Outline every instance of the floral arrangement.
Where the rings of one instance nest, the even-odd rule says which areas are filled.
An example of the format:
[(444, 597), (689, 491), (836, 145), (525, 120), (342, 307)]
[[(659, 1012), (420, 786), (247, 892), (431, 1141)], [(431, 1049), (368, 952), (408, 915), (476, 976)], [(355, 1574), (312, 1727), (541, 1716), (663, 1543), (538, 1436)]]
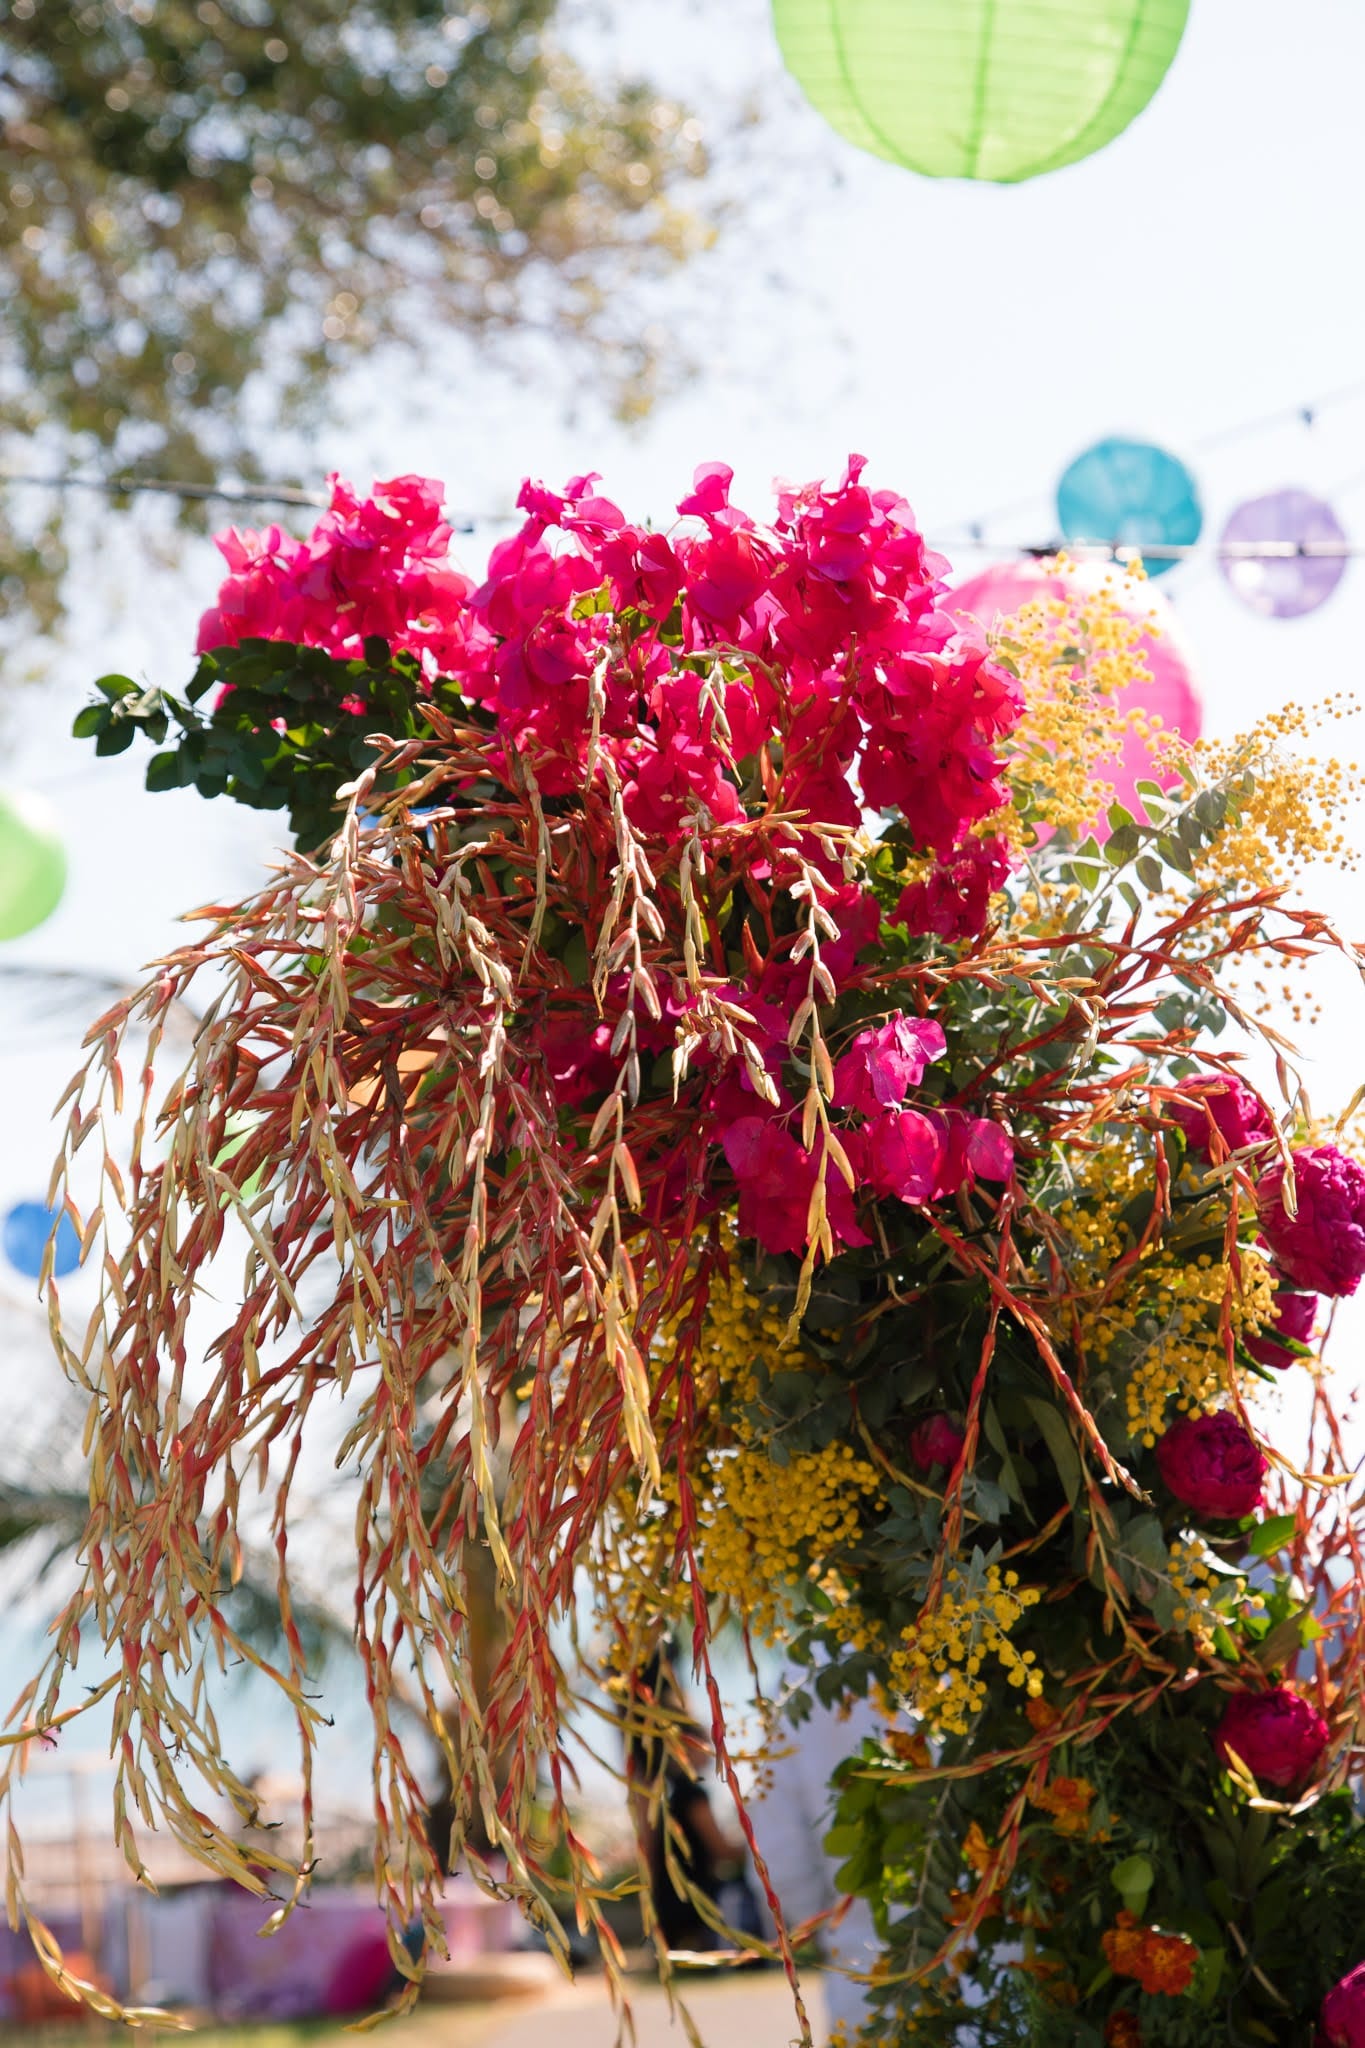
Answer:
[[(220, 1756), (206, 1688), (215, 1663), (246, 1655), (292, 1700), (306, 1766), (319, 1714), (289, 1610), (291, 1494), (305, 1437), (345, 1397), (344, 1461), (359, 1468), (355, 1616), (374, 1711), (378, 1879), (398, 1934), (431, 1906), (439, 1859), (394, 1701), (415, 1694), (447, 1752), (458, 1846), (479, 1822), (503, 1883), (559, 1941), (549, 1871), (566, 1854), (580, 1911), (616, 1967), (600, 1875), (573, 1830), (574, 1696), (588, 1678), (608, 1686), (664, 1752), (679, 1732), (640, 1676), (680, 1627), (709, 1696), (718, 1764), (744, 1810), (709, 1645), (724, 1621), (788, 1642), (821, 1699), (874, 1695), (887, 1731), (844, 1766), (834, 1844), (883, 1929), (869, 2040), (1185, 2044), (1365, 2040), (1365, 1839), (1355, 1817), (1365, 1581), (1347, 1465), (1313, 1335), (1365, 1273), (1365, 1176), (1348, 1136), (1315, 1123), (1258, 981), (1324, 953), (1359, 958), (1292, 889), (1306, 862), (1340, 857), (1351, 776), (1296, 760), (1303, 710), (1216, 749), (1161, 742), (1136, 816), (1109, 802), (1102, 772), (1142, 663), (1119, 591), (1032, 606), (988, 637), (961, 615), (903, 497), (867, 486), (856, 457), (837, 486), (781, 487), (767, 528), (732, 504), (728, 469), (703, 467), (668, 534), (631, 524), (590, 477), (521, 492), (524, 521), (476, 584), (452, 566), (437, 486), (403, 477), (361, 499), (341, 485), (311, 538), (236, 533), (184, 700), (108, 676), (77, 727), (107, 753), (151, 735), (149, 783), (288, 808), (299, 849), (251, 901), (199, 913), (205, 929), (97, 1027), (72, 1099), (62, 1186), (107, 1277), (101, 1310), (78, 1344), (52, 1315), (64, 1363), (91, 1398), (88, 1565), (20, 1712), (6, 1794), (34, 1732), (59, 1729), (81, 1632), (112, 1642), (119, 1807), (157, 1816), (208, 1864), (259, 1886), (230, 1830), (205, 1818), (206, 1789), (246, 1816), (252, 1801)], [(235, 1628), (228, 1592), (242, 1519), (265, 1512), (276, 1530), (286, 1656), (272, 1664)], [(476, 1691), (464, 1647), (472, 1557), (487, 1546), (509, 1623), (497, 1670)], [(170, 1007), (207, 978), (216, 995), (184, 1072), (163, 1081), (157, 1048)], [(1306, 1464), (1275, 1443), (1267, 1391), (1309, 1374), (1314, 1423)], [(107, 1135), (129, 1037), (146, 1037), (130, 1156)], [(198, 1286), (226, 1250), (246, 1266), (206, 1343)], [(564, 1649), (585, 1584), (597, 1592), (599, 1637)], [(1245, 1078), (1257, 1044), (1274, 1056), (1279, 1109)]]

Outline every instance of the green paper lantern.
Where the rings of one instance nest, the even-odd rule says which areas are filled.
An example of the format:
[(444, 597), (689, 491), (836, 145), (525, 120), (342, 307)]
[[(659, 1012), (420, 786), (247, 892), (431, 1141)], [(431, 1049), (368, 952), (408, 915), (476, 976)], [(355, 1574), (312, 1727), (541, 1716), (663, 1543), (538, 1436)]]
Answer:
[(1177, 50), (1186, 22), (1190, 0), (774, 0), (775, 31), (787, 66), (815, 108), (847, 139), (872, 153), (925, 175), (1013, 183), (1074, 163), (1107, 145), (1131, 123), (1156, 92)]
[(0, 941), (20, 937), (42, 923), (55, 909), (63, 893), (67, 870), (65, 853), (51, 808), (41, 799), (27, 793), (0, 790)]

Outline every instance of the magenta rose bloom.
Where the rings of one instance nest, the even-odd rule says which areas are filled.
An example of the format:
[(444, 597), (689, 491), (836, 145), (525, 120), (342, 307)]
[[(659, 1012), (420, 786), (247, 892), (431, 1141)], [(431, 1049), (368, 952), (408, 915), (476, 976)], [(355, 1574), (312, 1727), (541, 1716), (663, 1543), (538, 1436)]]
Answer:
[(1160, 1473), (1171, 1493), (1201, 1516), (1238, 1520), (1259, 1509), (1267, 1463), (1254, 1438), (1232, 1414), (1220, 1411), (1179, 1419), (1163, 1434), (1155, 1449)]
[(1329, 1741), (1329, 1726), (1307, 1701), (1287, 1686), (1278, 1686), (1262, 1692), (1241, 1692), (1231, 1695), (1214, 1735), (1214, 1747), (1225, 1764), (1231, 1749), (1258, 1780), (1281, 1789), (1295, 1788), (1305, 1781), (1316, 1767)]
[(1365, 1273), (1365, 1170), (1333, 1145), (1302, 1149), (1292, 1154), (1297, 1190), (1298, 1214), (1291, 1219), (1282, 1201), (1283, 1167), (1277, 1163), (1260, 1185), (1260, 1221), (1264, 1237), (1279, 1267), (1296, 1288), (1333, 1296), (1353, 1295)]
[(1210, 1158), (1212, 1132), (1216, 1130), (1228, 1150), (1237, 1151), (1273, 1140), (1275, 1127), (1269, 1112), (1253, 1091), (1233, 1075), (1197, 1085), (1184, 1100), (1171, 1102), (1170, 1113), (1185, 1135), (1190, 1152), (1202, 1159)]
[(939, 1466), (949, 1467), (955, 1465), (965, 1442), (965, 1433), (947, 1414), (940, 1412), (927, 1417), (914, 1428), (909, 1437), (910, 1455), (918, 1469), (925, 1472)]
[(1273, 1323), (1257, 1337), (1245, 1339), (1246, 1350), (1259, 1364), (1278, 1370), (1286, 1368), (1295, 1361), (1295, 1354), (1285, 1348), (1285, 1340), (1306, 1344), (1311, 1336), (1318, 1308), (1318, 1297), (1312, 1294), (1278, 1291), (1275, 1297), (1276, 1316)]
[(1320, 2039), (1324, 2048), (1365, 2048), (1365, 1963), (1358, 1965), (1338, 1982), (1327, 1994), (1320, 2011)]

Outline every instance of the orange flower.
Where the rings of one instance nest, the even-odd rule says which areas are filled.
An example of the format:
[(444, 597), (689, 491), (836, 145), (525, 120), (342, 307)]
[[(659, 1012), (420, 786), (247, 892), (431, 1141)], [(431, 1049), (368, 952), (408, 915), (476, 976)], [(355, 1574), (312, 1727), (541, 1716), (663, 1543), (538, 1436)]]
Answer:
[(1137, 2019), (1132, 2013), (1121, 2010), (1112, 2014), (1106, 2025), (1104, 2036), (1105, 2048), (1142, 2048), (1142, 2035)]
[(1055, 1832), (1067, 1836), (1077, 1836), (1086, 1832), (1089, 1819), (1089, 1810), (1094, 1797), (1094, 1788), (1086, 1779), (1061, 1777), (1055, 1779), (1040, 1792), (1033, 1796), (1032, 1804), (1053, 1815)]
[(1003, 1910), (1002, 1896), (997, 1890), (984, 1895), (977, 1891), (952, 1890), (949, 1895), (949, 1905), (943, 1919), (949, 1927), (960, 1927), (976, 1915), (978, 1926), (986, 1920), (1000, 1916)]
[(1133, 1977), (1149, 1993), (1179, 1996), (1189, 1989), (1198, 1957), (1198, 1947), (1177, 1935), (1168, 1935), (1138, 1923), (1126, 1909), (1118, 1914), (1116, 1926), (1102, 1935), (1102, 1948), (1114, 1975)]
[(1180, 1937), (1154, 1934), (1149, 1937), (1146, 1949), (1146, 1976), (1140, 1981), (1147, 1992), (1178, 1996), (1189, 1990), (1198, 1958), (1198, 1948)]
[(967, 1867), (982, 1875), (992, 1859), (993, 1851), (978, 1823), (973, 1821), (970, 1825), (963, 1843), (962, 1854)]
[(1009, 1966), (1038, 1980), (1050, 2003), (1063, 2006), (1075, 2005), (1079, 2000), (1078, 1988), (1066, 1978), (1064, 1965), (1060, 1959), (1047, 1957), (1015, 1958)]
[(1024, 1710), (1030, 1726), (1038, 1733), (1046, 1733), (1060, 1721), (1061, 1715), (1044, 1697), (1030, 1697), (1026, 1702)]
[(931, 1766), (932, 1760), (926, 1738), (922, 1735), (892, 1728), (887, 1730), (883, 1738), (887, 1748), (898, 1760), (909, 1763), (920, 1769), (926, 1769)]

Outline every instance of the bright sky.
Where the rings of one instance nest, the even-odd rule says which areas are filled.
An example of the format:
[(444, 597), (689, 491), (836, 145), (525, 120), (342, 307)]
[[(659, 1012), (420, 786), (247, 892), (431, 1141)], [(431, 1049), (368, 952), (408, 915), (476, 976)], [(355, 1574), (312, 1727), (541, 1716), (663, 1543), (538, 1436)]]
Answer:
[[(585, 50), (615, 52), (700, 108), (756, 96), (763, 120), (743, 138), (742, 171), (720, 167), (740, 203), (718, 247), (681, 278), (663, 301), (695, 332), (704, 312), (710, 335), (699, 379), (631, 435), (607, 421), (591, 388), (580, 389), (569, 421), (562, 378), (500, 380), (453, 347), (428, 376), (369, 371), (354, 382), (349, 425), (314, 453), (318, 473), (336, 466), (360, 481), (414, 469), (445, 478), (454, 510), (505, 511), (521, 477), (596, 469), (627, 510), (665, 523), (699, 460), (733, 462), (739, 502), (763, 517), (771, 478), (836, 473), (851, 448), (869, 455), (872, 481), (904, 489), (929, 532), (971, 572), (982, 557), (951, 543), (967, 520), (1010, 506), (987, 531), (1005, 542), (1050, 538), (1052, 484), (1073, 453), (1110, 431), (1161, 440), (1193, 465), (1212, 537), (1239, 499), (1292, 483), (1331, 497), (1348, 529), (1365, 541), (1365, 283), (1358, 245), (1365, 162), (1358, 84), (1365, 71), (1365, 13), (1355, 0), (1194, 0), (1187, 37), (1157, 101), (1101, 156), (1022, 188), (936, 184), (861, 155), (829, 133), (781, 74), (763, 0), (614, 0), (580, 30)], [(45, 927), (0, 957), (131, 973), (174, 940), (180, 909), (249, 889), (271, 844), (272, 820), (193, 797), (145, 797), (139, 754), (101, 765), (65, 735), (90, 677), (112, 667), (175, 686), (187, 676), (194, 621), (216, 584), (215, 556), (194, 548), (174, 573), (121, 547), (80, 572), (70, 642), (49, 683), (12, 706), (1, 742), (4, 780), (48, 792), (64, 818), (73, 872), (65, 903)], [(1240, 608), (1206, 560), (1163, 578), (1197, 657), (1211, 731), (1230, 732), (1281, 700), (1360, 687), (1365, 626), (1365, 561), (1353, 565), (1331, 603), (1304, 622), (1270, 623)], [(53, 1145), (45, 1114), (74, 1065), (76, 1032), (23, 1032), (8, 1002), (0, 1012), (4, 1113), (0, 1207), (44, 1189)], [(1320, 1040), (1316, 1103), (1342, 1106), (1361, 1082), (1364, 1008), (1340, 980)], [(1295, 420), (1219, 445), (1223, 432), (1360, 384), (1308, 429)], [(21, 1402), (56, 1373), (35, 1344), (6, 1357)], [(1360, 885), (1325, 882), (1316, 900), (1352, 925)], [(1352, 1373), (1353, 1338), (1335, 1348), (1345, 1377)], [(5, 1271), (0, 1301), (19, 1292)]]

